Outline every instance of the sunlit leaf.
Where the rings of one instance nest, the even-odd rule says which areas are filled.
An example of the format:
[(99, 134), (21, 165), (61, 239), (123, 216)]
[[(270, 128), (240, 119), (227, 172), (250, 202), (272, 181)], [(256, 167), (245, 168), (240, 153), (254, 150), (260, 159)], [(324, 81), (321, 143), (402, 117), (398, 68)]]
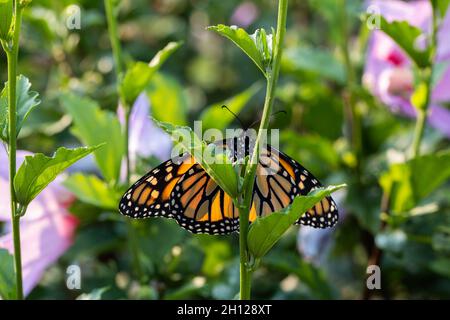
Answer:
[(182, 87), (176, 79), (167, 75), (160, 73), (156, 73), (152, 79), (147, 89), (147, 94), (151, 104), (151, 112), (153, 117), (158, 120), (171, 123), (177, 125), (185, 125), (187, 122), (187, 109), (188, 111), (187, 99)]
[(228, 26), (221, 24), (216, 26), (212, 26), (208, 27), (208, 30), (212, 30), (225, 37), (229, 39), (239, 47), (256, 65), (263, 73), (266, 76), (266, 71), (264, 66), (262, 57), (257, 47), (256, 42), (256, 38), (248, 34), (244, 29), (233, 26)]
[(297, 196), (294, 200), (291, 205), (280, 211), (261, 218), (258, 218), (251, 224), (248, 235), (248, 249), (255, 258), (260, 258), (264, 256), (282, 236), (300, 217), (317, 203), (334, 192), (346, 186), (344, 185), (339, 185), (337, 186), (330, 186), (326, 188), (320, 188), (311, 192), (306, 196)]
[(67, 168), (76, 162), (89, 154), (98, 148), (98, 146), (94, 147), (84, 147), (73, 149), (59, 148), (55, 153), (53, 157), (48, 157), (43, 154), (35, 154), (30, 156), (26, 156), (24, 161), (18, 170), (14, 180), (14, 185), (17, 201), (24, 206), (26, 206), (51, 182), (61, 173)]
[[(33, 109), (41, 103), (38, 93), (30, 90), (31, 84), (28, 79), (22, 75), (17, 76), (17, 94), (17, 100), (16, 110), (17, 114), (16, 127), (16, 135), (18, 136), (23, 125), (28, 116)], [(8, 113), (8, 85), (7, 82), (0, 96), (0, 138), (5, 141), (7, 141), (9, 136)]]
[(85, 145), (98, 145), (105, 142), (107, 144), (94, 152), (95, 159), (104, 178), (109, 182), (118, 181), (123, 154), (125, 149), (122, 131), (118, 118), (114, 113), (100, 109), (99, 105), (93, 100), (86, 98), (82, 98), (72, 94), (64, 94), (61, 98), (61, 103), (73, 119), (75, 125), (71, 130)]

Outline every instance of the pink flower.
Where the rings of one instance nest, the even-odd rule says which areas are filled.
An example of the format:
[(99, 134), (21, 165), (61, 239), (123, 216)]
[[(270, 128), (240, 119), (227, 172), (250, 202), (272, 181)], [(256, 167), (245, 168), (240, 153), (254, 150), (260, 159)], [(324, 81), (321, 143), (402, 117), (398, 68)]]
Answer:
[[(68, 208), (75, 199), (73, 195), (63, 188), (60, 184), (61, 179), (56, 179), (40, 194), (30, 204), (26, 214), (21, 220), (20, 228), (21, 232), (21, 240), (22, 262), (24, 294), (28, 295), (34, 287), (38, 284), (46, 269), (51, 265), (55, 263), (58, 259), (72, 244), (76, 228), (78, 224), (78, 220), (68, 212)], [(6, 233), (0, 237), (0, 247), (8, 249), (13, 255), (13, 241), (11, 232), (10, 217), (10, 201), (9, 192), (2, 192), (10, 189), (8, 183), (9, 179), (7, 154), (3, 148), (0, 151), (0, 190), (2, 190), (0, 197), (0, 221), (7, 221), (5, 229)], [(18, 166), (23, 161), (25, 156), (31, 153), (23, 151), (18, 151), (17, 158)]]
[(244, 2), (237, 7), (233, 13), (231, 19), (231, 23), (239, 26), (245, 28), (252, 24), (257, 18), (259, 14), (259, 12), (258, 8), (253, 2), (247, 1), (248, 2)]
[[(374, 31), (369, 43), (363, 80), (368, 89), (393, 111), (411, 117), (415, 117), (416, 111), (409, 100), (414, 89), (414, 76), (411, 61), (401, 48), (396, 45), (393, 40), (381, 31)], [(431, 27), (432, 10), (429, 1), (424, 0), (407, 2), (393, 0), (391, 1), (371, 1), (370, 4), (379, 8), (381, 13), (388, 21), (403, 20), (423, 30), (424, 34), (429, 34)], [(450, 91), (448, 87), (450, 83), (450, 64), (444, 71), (433, 91), (429, 112), (428, 123), (450, 138), (450, 110), (445, 108), (444, 104), (450, 102)], [(448, 39), (450, 35), (450, 14), (447, 14), (438, 33), (438, 47), (436, 59), (436, 63), (450, 62), (450, 47)], [(425, 37), (419, 37), (415, 46), (422, 47)]]

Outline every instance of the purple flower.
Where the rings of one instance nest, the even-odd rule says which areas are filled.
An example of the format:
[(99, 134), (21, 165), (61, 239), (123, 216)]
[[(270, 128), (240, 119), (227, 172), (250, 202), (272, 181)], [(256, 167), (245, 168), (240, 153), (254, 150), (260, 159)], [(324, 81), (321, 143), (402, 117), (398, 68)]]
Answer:
[(318, 265), (322, 264), (331, 241), (333, 229), (315, 229), (311, 227), (305, 226), (301, 226), (298, 233), (297, 242), (297, 246), (300, 253), (302, 257), (306, 260)]
[[(409, 100), (414, 89), (414, 77), (411, 60), (393, 40), (381, 31), (374, 31), (369, 43), (363, 82), (371, 92), (375, 95), (394, 112), (410, 117), (416, 117), (416, 111)], [(389, 21), (404, 20), (423, 30), (424, 34), (429, 34), (431, 26), (432, 10), (429, 1), (422, 1), (405, 2), (393, 0), (391, 1), (371, 1), (370, 4), (379, 8), (382, 15)], [(450, 91), (448, 87), (450, 83), (450, 66), (447, 66), (432, 93), (428, 122), (450, 138), (450, 110), (445, 108), (444, 104), (450, 102)], [(438, 45), (436, 63), (450, 62), (450, 46), (448, 40), (450, 36), (450, 14), (447, 14), (438, 33)], [(417, 45), (423, 44), (424, 37), (419, 37)]]
[[(145, 94), (141, 94), (136, 100), (132, 108), (130, 119), (129, 146), (131, 167), (134, 171), (137, 159), (140, 157), (146, 158), (144, 157), (154, 156), (161, 160), (165, 160), (169, 158), (171, 154), (171, 150), (172, 146), (171, 139), (163, 130), (154, 125), (150, 117), (150, 106), (148, 98)], [(119, 105), (117, 112), (122, 125), (124, 124), (124, 112), (123, 107)]]
[(237, 7), (233, 13), (230, 20), (232, 24), (245, 28), (252, 24), (256, 19), (258, 17), (259, 13), (258, 7), (252, 2), (247, 1), (249, 2), (244, 2)]
[[(301, 226), (298, 233), (297, 240), (297, 247), (299, 252), (304, 259), (316, 265), (321, 265), (324, 261), (331, 245), (332, 235), (334, 231), (334, 228), (321, 229), (317, 229), (307, 226)], [(339, 218), (341, 222), (345, 218), (346, 214), (345, 210), (342, 209), (342, 204), (346, 194), (343, 190), (336, 192), (333, 197), (339, 208), (340, 217)], [(339, 228), (340, 222), (335, 226)]]
[[(26, 215), (22, 218), (20, 227), (21, 237), (22, 264), (24, 292), (27, 296), (37, 284), (48, 267), (56, 262), (61, 255), (71, 246), (77, 225), (78, 225), (78, 220), (68, 212), (68, 208), (74, 199), (73, 195), (61, 186), (60, 179), (56, 179), (30, 203)], [(12, 255), (13, 251), (13, 241), (11, 232), (10, 215), (10, 199), (8, 191), (0, 193), (0, 221), (6, 221), (5, 229), (6, 233), (0, 237), (0, 248), (5, 248), (9, 250)], [(5, 151), (2, 147), (0, 150), (0, 190), (4, 191), (9, 189), (8, 157)], [(20, 165), (26, 155), (32, 154), (24, 151), (18, 151), (17, 156), (17, 164)]]

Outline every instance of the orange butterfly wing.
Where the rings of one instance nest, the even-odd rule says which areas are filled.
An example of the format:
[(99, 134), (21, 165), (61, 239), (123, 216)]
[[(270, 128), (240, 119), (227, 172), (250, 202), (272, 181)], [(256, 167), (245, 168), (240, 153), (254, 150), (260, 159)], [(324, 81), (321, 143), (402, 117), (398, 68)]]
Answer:
[[(119, 205), (120, 213), (133, 218), (162, 217), (173, 218), (184, 228), (192, 233), (227, 234), (239, 230), (239, 214), (231, 199), (206, 173), (200, 165), (196, 163), (190, 155), (184, 155), (177, 161), (168, 160), (137, 181), (123, 196)], [(297, 162), (269, 145), (268, 149), (263, 149), (261, 154), (254, 186), (253, 202), (249, 218), (251, 223), (259, 216), (265, 216), (288, 206), (297, 195), (305, 195), (321, 185), (317, 179)], [(326, 197), (302, 216), (296, 223), (319, 228), (332, 227), (338, 221), (338, 213), (336, 205), (331, 197)], [(226, 146), (226, 141), (222, 141), (222, 145)]]

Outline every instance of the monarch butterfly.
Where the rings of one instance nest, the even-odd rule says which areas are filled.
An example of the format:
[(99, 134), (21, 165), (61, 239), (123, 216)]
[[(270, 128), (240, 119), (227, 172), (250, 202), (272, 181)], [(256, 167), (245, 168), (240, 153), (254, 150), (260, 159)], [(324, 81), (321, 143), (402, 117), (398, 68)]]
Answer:
[[(186, 153), (176, 160), (171, 159), (159, 165), (133, 184), (123, 196), (119, 204), (119, 210), (122, 214), (132, 218), (164, 217), (175, 219), (180, 226), (193, 233), (222, 234), (228, 234), (239, 230), (239, 218), (238, 211), (229, 195), (222, 190), (190, 154)], [(250, 224), (258, 217), (268, 215), (289, 205), (297, 195), (306, 195), (312, 190), (321, 186), (318, 180), (308, 171), (297, 162), (269, 145), (261, 150), (254, 186), (252, 205), (249, 216)], [(325, 228), (334, 226), (338, 219), (338, 212), (336, 204), (331, 197), (326, 197), (298, 219), (295, 223), (318, 228)], [(222, 140), (218, 144), (230, 150), (234, 160), (240, 158), (237, 146), (244, 145), (244, 156), (248, 155), (251, 149), (247, 138), (243, 141), (239, 136), (232, 139)]]

